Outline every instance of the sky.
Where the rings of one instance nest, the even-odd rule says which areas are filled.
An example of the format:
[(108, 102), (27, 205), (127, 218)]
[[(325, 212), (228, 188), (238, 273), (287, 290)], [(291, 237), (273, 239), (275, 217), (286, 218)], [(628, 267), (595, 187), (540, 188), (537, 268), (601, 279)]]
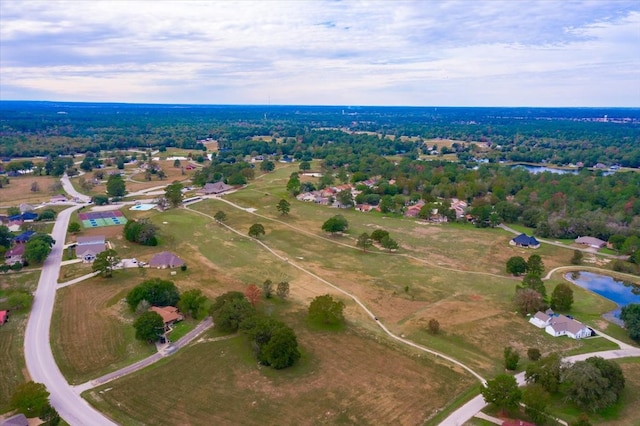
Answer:
[(428, 106), (527, 106), (640, 107), (640, 1), (574, 1), (476, 0), (435, 1), (277, 0), (249, 1), (87, 0), (0, 0), (0, 100), (33, 100), (140, 103)]

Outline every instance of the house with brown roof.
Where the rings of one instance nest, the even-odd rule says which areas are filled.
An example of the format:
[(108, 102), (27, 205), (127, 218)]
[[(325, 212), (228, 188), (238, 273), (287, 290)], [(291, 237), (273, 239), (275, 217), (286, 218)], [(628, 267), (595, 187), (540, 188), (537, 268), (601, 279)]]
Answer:
[(228, 185), (221, 181), (213, 183), (206, 183), (202, 189), (198, 191), (201, 194), (206, 195), (215, 194), (219, 194), (233, 189), (233, 186)]
[(176, 307), (170, 306), (161, 307), (155, 306), (149, 307), (149, 311), (156, 312), (162, 317), (164, 325), (164, 332), (171, 331), (171, 326), (176, 322), (182, 321), (184, 318), (182, 314), (178, 310)]
[(153, 267), (160, 269), (179, 267), (185, 264), (185, 262), (173, 253), (165, 251), (155, 255), (150, 261), (148, 266)]
[(16, 263), (22, 262), (25, 250), (25, 244), (15, 244), (12, 248), (5, 253), (5, 264), (12, 265)]
[(584, 236), (582, 237), (576, 238), (574, 242), (578, 244), (585, 245), (590, 247), (599, 249), (605, 247), (607, 244), (607, 242), (600, 239), (594, 237)]

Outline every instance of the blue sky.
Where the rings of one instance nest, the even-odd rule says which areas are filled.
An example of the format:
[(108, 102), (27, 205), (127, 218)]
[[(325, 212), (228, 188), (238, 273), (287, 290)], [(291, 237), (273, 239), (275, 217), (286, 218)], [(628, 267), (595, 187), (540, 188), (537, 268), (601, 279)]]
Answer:
[(484, 1), (480, 0), (444, 1), (240, 1), (24, 0), (0, 0), (0, 100), (35, 100), (223, 104), (389, 105), (444, 106), (640, 106), (640, 1)]

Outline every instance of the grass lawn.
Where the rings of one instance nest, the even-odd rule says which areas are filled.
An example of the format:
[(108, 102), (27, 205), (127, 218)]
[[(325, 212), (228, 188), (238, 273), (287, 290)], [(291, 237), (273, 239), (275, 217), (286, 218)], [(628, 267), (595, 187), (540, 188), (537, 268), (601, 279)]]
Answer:
[[(24, 334), (28, 317), (28, 310), (11, 311), (9, 321), (0, 327), (0, 413), (8, 412), (10, 399), (17, 385), (25, 382), (28, 378), (23, 350)], [(39, 277), (39, 271), (5, 274), (1, 275), (0, 297), (4, 298), (13, 291), (35, 291)], [(6, 302), (0, 302), (0, 309), (7, 309)]]
[(225, 340), (206, 340), (179, 352), (163, 363), (83, 394), (90, 402), (122, 424), (264, 424), (266, 419), (273, 424), (422, 424), (438, 409), (442, 409), (473, 381), (468, 375), (461, 375), (447, 366), (434, 363), (432, 358), (418, 356), (378, 342), (376, 338), (351, 329), (338, 333), (311, 331), (303, 325), (304, 321), (294, 319), (303, 357), (295, 367), (279, 371), (257, 366), (244, 335)]
[(171, 342), (175, 342), (195, 328), (199, 321), (191, 319), (186, 319), (173, 325), (173, 329), (169, 335), (169, 339)]
[[(10, 183), (0, 188), (0, 197), (4, 200), (11, 200), (11, 205), (16, 207), (23, 203), (34, 204), (34, 205), (49, 201), (51, 196), (59, 192), (51, 192), (49, 189), (54, 183), (59, 182), (59, 178), (48, 176), (33, 176), (25, 175), (23, 176), (13, 177), (9, 178)], [(31, 191), (32, 183), (38, 183), (39, 191), (35, 192)]]
[(155, 352), (155, 347), (135, 340), (134, 336), (135, 332), (132, 326), (133, 317), (122, 300), (129, 289), (139, 283), (137, 272), (119, 271), (112, 279), (95, 278), (61, 289), (57, 292), (51, 330), (51, 344), (56, 361), (62, 372), (71, 384), (78, 384), (134, 362)]

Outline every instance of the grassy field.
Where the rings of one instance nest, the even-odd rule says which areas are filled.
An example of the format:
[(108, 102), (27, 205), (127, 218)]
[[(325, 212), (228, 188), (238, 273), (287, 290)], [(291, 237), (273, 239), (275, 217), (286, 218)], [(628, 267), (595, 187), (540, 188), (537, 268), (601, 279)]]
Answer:
[[(0, 413), (8, 412), (10, 399), (16, 386), (28, 380), (29, 376), (25, 364), (23, 348), (24, 334), (28, 317), (28, 310), (10, 312), (10, 321), (0, 327)], [(4, 298), (13, 290), (30, 291), (35, 290), (39, 277), (39, 271), (25, 272), (2, 275), (0, 289), (0, 298)], [(0, 309), (7, 309), (6, 302), (0, 302)]]
[(146, 424), (288, 424), (395, 424), (404, 425), (421, 424), (471, 383), (469, 376), (463, 376), (448, 367), (435, 363), (433, 359), (408, 354), (403, 350), (378, 342), (375, 337), (350, 329), (341, 333), (311, 331), (298, 324), (296, 328), (300, 344), (304, 351), (302, 360), (290, 369), (275, 371), (256, 365), (244, 336), (218, 341), (206, 340), (176, 354), (168, 361), (84, 394), (90, 401), (123, 425)]
[(126, 271), (119, 271), (112, 279), (94, 278), (75, 285), (61, 289), (57, 292), (51, 328), (51, 340), (53, 352), (59, 367), (71, 384), (78, 384), (134, 362), (155, 352), (155, 346), (139, 342), (134, 339), (134, 330), (131, 325), (133, 318), (126, 305), (122, 300), (129, 289), (141, 281), (136, 272)]
[[(49, 187), (60, 179), (49, 176), (34, 176), (24, 175), (26, 176), (13, 177), (9, 178), (10, 183), (0, 188), (0, 197), (3, 201), (0, 204), (8, 206), (18, 206), (22, 203), (37, 204), (49, 201), (53, 193), (49, 191)], [(38, 184), (39, 191), (35, 192), (30, 191), (34, 182)]]

